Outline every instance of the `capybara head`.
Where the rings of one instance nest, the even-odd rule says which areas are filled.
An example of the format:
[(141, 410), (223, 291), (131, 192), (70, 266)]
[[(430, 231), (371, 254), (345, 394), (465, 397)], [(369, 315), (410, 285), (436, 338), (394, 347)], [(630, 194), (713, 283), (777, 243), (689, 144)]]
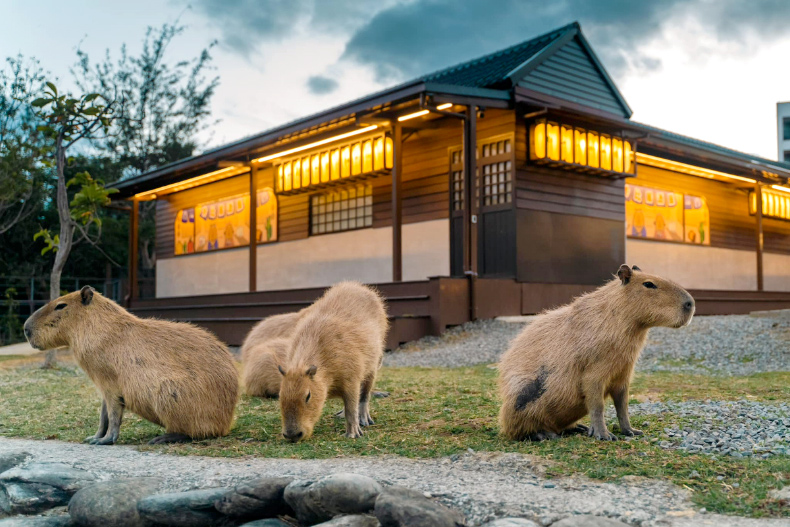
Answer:
[(295, 442), (309, 438), (312, 434), (315, 424), (320, 418), (327, 395), (327, 389), (316, 376), (318, 367), (313, 366), (297, 366), (291, 367), (287, 370), (280, 366), (278, 368), (283, 377), (279, 396), (283, 425), (282, 432), (285, 439)]
[(67, 294), (47, 303), (28, 318), (24, 325), (24, 333), (31, 346), (37, 349), (51, 349), (70, 345), (70, 340), (80, 326), (86, 321), (95, 302), (94, 296), (102, 296), (89, 286), (85, 286), (79, 291)]
[(679, 328), (690, 323), (695, 310), (695, 302), (691, 295), (684, 289), (673, 281), (643, 272), (639, 267), (622, 264), (617, 273), (620, 283), (615, 288), (621, 296), (619, 300), (623, 302), (630, 316), (633, 316), (636, 323), (644, 327), (650, 327), (661, 326)]

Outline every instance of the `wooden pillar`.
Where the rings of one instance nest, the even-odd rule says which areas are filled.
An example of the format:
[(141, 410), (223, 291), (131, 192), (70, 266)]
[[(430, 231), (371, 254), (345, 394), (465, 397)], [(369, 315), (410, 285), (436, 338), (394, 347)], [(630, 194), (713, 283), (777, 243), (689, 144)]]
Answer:
[(755, 207), (756, 229), (756, 252), (757, 274), (757, 291), (764, 291), (763, 261), (763, 253), (764, 243), (762, 213), (762, 187), (759, 182), (755, 184), (754, 196), (756, 200)]
[(466, 111), (466, 117), (464, 121), (464, 198), (463, 239), (464, 269), (465, 274), (476, 275), (478, 270), (477, 253), (477, 242), (478, 206), (475, 194), (477, 163), (476, 154), (476, 129), (477, 107), (469, 104)]
[(138, 271), (138, 246), (139, 224), (139, 199), (135, 197), (131, 202), (131, 210), (129, 226), (129, 252), (128, 270), (129, 292), (129, 305), (138, 298), (139, 294)]
[(398, 282), (402, 281), (402, 175), (403, 171), (402, 140), (402, 125), (396, 121), (393, 125), (393, 156), (391, 209), (392, 207), (392, 260), (393, 282)]
[(249, 223), (250, 227), (249, 254), (249, 291), (253, 292), (257, 290), (257, 191), (257, 172), (254, 166), (250, 168), (249, 179), (249, 205)]

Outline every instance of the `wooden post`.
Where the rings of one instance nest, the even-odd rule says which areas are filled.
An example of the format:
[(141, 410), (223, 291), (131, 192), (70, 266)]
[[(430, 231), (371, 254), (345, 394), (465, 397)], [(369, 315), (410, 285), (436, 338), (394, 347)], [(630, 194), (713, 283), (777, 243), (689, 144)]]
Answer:
[(138, 298), (139, 294), (138, 271), (138, 257), (139, 211), (139, 199), (135, 197), (132, 200), (129, 228), (129, 256), (128, 269), (129, 291), (129, 305)]
[(478, 270), (477, 259), (477, 234), (478, 212), (477, 202), (475, 198), (476, 174), (477, 170), (476, 147), (476, 128), (477, 108), (474, 104), (467, 107), (464, 123), (464, 206), (463, 234), (464, 270), (465, 274), (476, 275)]
[(257, 191), (257, 172), (254, 166), (250, 170), (249, 181), (250, 185), (249, 192), (250, 197), (249, 202), (250, 206), (249, 215), (250, 228), (249, 255), (249, 291), (253, 292), (257, 290)]
[(398, 282), (402, 281), (402, 177), (403, 167), (402, 144), (402, 125), (396, 121), (393, 125), (393, 158), (392, 181), (392, 262), (393, 282)]
[(755, 185), (755, 191), (754, 191), (756, 202), (755, 207), (756, 229), (756, 241), (757, 273), (757, 291), (764, 291), (763, 261), (763, 253), (764, 243), (762, 213), (762, 187), (758, 181)]

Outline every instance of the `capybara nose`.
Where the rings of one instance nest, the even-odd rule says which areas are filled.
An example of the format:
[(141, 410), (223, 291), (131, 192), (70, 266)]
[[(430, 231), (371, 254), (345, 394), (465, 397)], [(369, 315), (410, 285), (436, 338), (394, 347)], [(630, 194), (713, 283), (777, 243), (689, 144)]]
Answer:
[(694, 304), (693, 300), (687, 300), (683, 305), (684, 310), (687, 311), (691, 311), (694, 306)]
[(26, 337), (28, 340), (30, 339), (32, 335), (32, 331), (29, 327), (25, 327), (24, 329), (24, 333)]
[(299, 441), (303, 436), (303, 433), (304, 432), (300, 431), (295, 433), (289, 432), (284, 432), (283, 434), (284, 438), (290, 441), (295, 442)]

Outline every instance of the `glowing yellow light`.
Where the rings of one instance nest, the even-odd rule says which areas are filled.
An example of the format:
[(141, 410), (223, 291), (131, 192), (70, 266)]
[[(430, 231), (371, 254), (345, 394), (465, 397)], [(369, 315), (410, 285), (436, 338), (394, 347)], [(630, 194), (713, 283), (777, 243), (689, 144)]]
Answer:
[(790, 188), (785, 187), (777, 185), (771, 185), (771, 188), (781, 191), (790, 193)]
[(340, 152), (337, 148), (331, 151), (331, 180), (340, 179)]
[(573, 128), (566, 125), (562, 125), (561, 130), (561, 157), (563, 162), (573, 163), (574, 155), (574, 143)]
[[(429, 114), (431, 112), (428, 110), (422, 110), (417, 112), (416, 112), (399, 117), (397, 121), (401, 122), (409, 120)], [(436, 107), (437, 110), (444, 110), (449, 108), (454, 105), (451, 103), (446, 103)]]
[(628, 173), (632, 173), (633, 157), (632, 152), (632, 148), (630, 142), (624, 140), (624, 172)]
[(533, 159), (542, 159), (546, 157), (546, 123), (542, 121), (532, 125), (530, 157)]
[(611, 137), (605, 134), (601, 134), (600, 139), (600, 167), (605, 170), (612, 170), (611, 155)]
[(586, 135), (583, 130), (577, 129), (574, 132), (574, 142), (575, 146), (574, 157), (574, 162), (578, 164), (584, 165), (587, 163), (586, 140)]
[(623, 172), (623, 141), (618, 138), (612, 138), (612, 167), (614, 171)]
[(266, 156), (253, 160), (253, 162), (259, 163), (307, 150), (322, 145), (337, 141), (351, 137), (377, 129), (378, 125), (372, 125), (367, 127), (355, 130), (308, 144), (274, 154)]
[(740, 176), (725, 173), (710, 169), (695, 166), (650, 155), (639, 152), (637, 152), (636, 157), (638, 163), (692, 175), (709, 179), (715, 179), (718, 177), (751, 183), (756, 183), (756, 180)]
[(547, 155), (549, 159), (556, 160), (560, 160), (559, 137), (559, 126), (555, 123), (548, 122), (546, 127), (547, 149)]
[(242, 167), (237, 166), (233, 167), (228, 167), (186, 180), (174, 183), (134, 195), (136, 199), (154, 199), (159, 195), (168, 194), (191, 188), (248, 172), (250, 167)]
[(597, 133), (590, 131), (588, 134), (588, 166), (595, 168), (599, 168), (599, 137)]

